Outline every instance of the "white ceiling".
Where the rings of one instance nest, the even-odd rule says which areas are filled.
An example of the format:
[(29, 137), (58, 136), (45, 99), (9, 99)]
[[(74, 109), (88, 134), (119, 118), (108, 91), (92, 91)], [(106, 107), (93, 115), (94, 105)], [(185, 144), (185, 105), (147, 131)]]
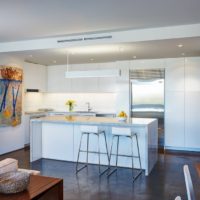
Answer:
[[(120, 43), (112, 45), (105, 44), (105, 45), (79, 47), (68, 49), (59, 49), (39, 50), (9, 53), (9, 55), (14, 56), (26, 61), (40, 64), (45, 65), (58, 65), (70, 63), (76, 64), (81, 63), (89, 63), (96, 62), (94, 63), (103, 62), (108, 62), (121, 60), (144, 59), (167, 58), (180, 57), (184, 56), (189, 57), (194, 56), (200, 56), (200, 37), (196, 38), (186, 38), (178, 39), (162, 40), (142, 42), (126, 43)], [(181, 48), (177, 47), (178, 44), (182, 44), (184, 46)], [(68, 62), (67, 59), (67, 51), (68, 53)]]
[(86, 32), (95, 32), (108, 30), (131, 29), (136, 29), (157, 27), (178, 25), (193, 24), (200, 23), (200, 0), (41, 0), (7, 0), (5, 1), (1, 1), (0, 6), (0, 42), (5, 42), (55, 36), (62, 35), (83, 33)]

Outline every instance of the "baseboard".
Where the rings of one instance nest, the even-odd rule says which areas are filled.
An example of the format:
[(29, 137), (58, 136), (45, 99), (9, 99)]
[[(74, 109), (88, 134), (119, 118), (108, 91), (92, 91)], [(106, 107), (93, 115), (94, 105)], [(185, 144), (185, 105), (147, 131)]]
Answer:
[(25, 150), (30, 150), (30, 144), (25, 144), (24, 147)]
[(180, 151), (193, 152), (200, 152), (200, 148), (191, 148), (181, 147), (177, 147), (165, 146), (165, 150), (171, 150)]
[(199, 158), (200, 154), (200, 151), (194, 151), (188, 150), (190, 151), (183, 149), (185, 150), (182, 150), (178, 149), (180, 150), (175, 149), (177, 150), (173, 149), (165, 149), (164, 153), (167, 154), (181, 155), (188, 156), (198, 156)]

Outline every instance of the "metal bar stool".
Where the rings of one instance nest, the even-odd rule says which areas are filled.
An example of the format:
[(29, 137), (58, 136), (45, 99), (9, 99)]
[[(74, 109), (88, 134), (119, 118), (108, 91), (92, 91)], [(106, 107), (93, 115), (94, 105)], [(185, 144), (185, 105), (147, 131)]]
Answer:
[[(132, 132), (130, 128), (113, 127), (112, 130), (112, 141), (110, 153), (109, 165), (109, 169), (111, 169), (111, 165), (110, 164), (112, 156), (115, 155), (116, 157), (116, 164), (114, 169), (107, 174), (107, 178), (108, 177), (113, 174), (113, 173), (117, 171), (118, 167), (118, 158), (119, 156), (124, 157), (128, 157), (132, 159), (132, 167), (133, 181), (135, 181), (142, 173), (141, 159), (140, 154), (138, 140), (137, 134)], [(127, 155), (119, 154), (119, 142), (120, 137), (125, 137), (130, 138), (131, 142), (131, 155)], [(137, 167), (138, 172), (134, 177), (134, 172), (133, 172), (135, 168), (134, 167), (134, 158), (140, 159), (139, 160), (139, 170)], [(117, 147), (116, 154), (112, 153), (114, 139), (117, 138)], [(133, 139), (135, 138), (137, 146), (137, 153), (136, 157), (134, 154), (133, 145)]]
[[(79, 147), (77, 160), (76, 167), (76, 173), (80, 172), (80, 171), (86, 167), (88, 167), (88, 157), (89, 153), (94, 154), (98, 154), (98, 158), (99, 174), (100, 176), (106, 172), (109, 168), (107, 168), (101, 172), (101, 159), (100, 155), (102, 154), (106, 154), (107, 155), (108, 163), (109, 165), (109, 156), (107, 142), (105, 131), (101, 130), (99, 130), (98, 126), (91, 126), (83, 125), (80, 127), (81, 131), (81, 138)], [(90, 136), (91, 134), (96, 135), (98, 139), (98, 151), (90, 151), (89, 148), (89, 144)], [(80, 168), (78, 168), (80, 155), (81, 152), (86, 152), (86, 164)], [(106, 152), (101, 152), (100, 149), (100, 135), (103, 135), (105, 142)], [(87, 136), (87, 148), (86, 150), (82, 150), (81, 148), (84, 134), (85, 135)]]

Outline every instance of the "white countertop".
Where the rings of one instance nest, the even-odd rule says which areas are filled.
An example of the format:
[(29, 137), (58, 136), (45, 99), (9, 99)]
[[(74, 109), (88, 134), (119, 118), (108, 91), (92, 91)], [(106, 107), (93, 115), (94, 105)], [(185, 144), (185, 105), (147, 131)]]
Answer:
[(75, 113), (73, 114), (82, 113), (87, 113), (102, 114), (113, 115), (117, 114), (115, 112), (111, 112), (97, 111), (92, 111), (90, 112), (82, 110), (78, 111), (68, 112), (70, 111), (58, 111), (55, 110), (51, 111), (25, 111), (25, 114), (30, 115), (38, 114), (43, 113), (48, 113), (46, 114), (51, 113), (55, 113), (59, 114), (59, 113), (61, 114), (66, 113), (66, 114), (73, 113), (71, 114)]
[(42, 117), (37, 119), (33, 119), (30, 121), (34, 122), (38, 122), (57, 123), (78, 124), (83, 124), (96, 125), (100, 126), (99, 125), (105, 126), (103, 125), (113, 126), (117, 125), (118, 126), (146, 126), (155, 121), (157, 121), (157, 119), (149, 118), (129, 118), (125, 121), (120, 121), (116, 118), (102, 117), (84, 116), (48, 116), (46, 117)]

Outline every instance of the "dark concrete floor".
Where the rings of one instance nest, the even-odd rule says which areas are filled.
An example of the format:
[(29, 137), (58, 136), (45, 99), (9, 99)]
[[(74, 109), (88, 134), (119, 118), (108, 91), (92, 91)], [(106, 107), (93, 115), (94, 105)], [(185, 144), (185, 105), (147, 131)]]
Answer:
[(120, 168), (117, 174), (113, 174), (108, 180), (105, 175), (100, 178), (99, 179), (97, 166), (90, 165), (88, 170), (84, 169), (76, 177), (75, 172), (75, 164), (70, 162), (65, 162), (53, 160), (42, 159), (31, 164), (29, 162), (29, 150), (20, 150), (15, 152), (1, 156), (0, 155), (0, 160), (7, 157), (15, 158), (19, 160), (19, 164), (21, 168), (30, 168), (40, 170), (42, 175), (64, 178), (64, 199), (67, 200), (125, 200), (133, 199), (144, 200), (173, 200), (178, 194), (185, 200), (187, 199), (183, 173), (182, 168), (184, 164), (188, 164), (190, 168), (191, 174), (193, 181), (197, 200), (200, 199), (200, 177), (198, 177), (195, 167), (195, 163), (200, 163), (200, 158), (199, 154), (194, 155), (176, 154), (159, 154), (159, 160), (151, 174), (145, 178), (144, 174), (133, 183), (131, 177), (131, 170)]

